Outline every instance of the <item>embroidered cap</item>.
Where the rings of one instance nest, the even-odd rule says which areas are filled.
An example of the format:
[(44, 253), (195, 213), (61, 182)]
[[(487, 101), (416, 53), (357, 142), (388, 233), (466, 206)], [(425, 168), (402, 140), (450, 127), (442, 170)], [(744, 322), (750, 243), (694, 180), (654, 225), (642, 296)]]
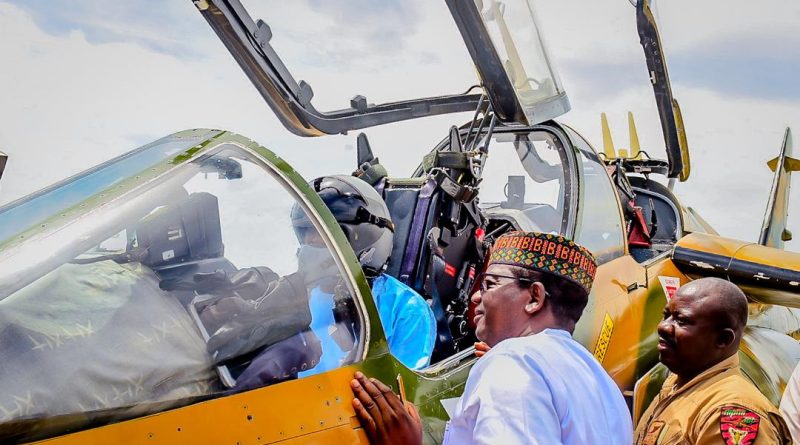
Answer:
[(503, 264), (521, 267), (558, 276), (568, 280), (578, 285), (589, 294), (597, 267), (596, 259), (587, 249), (560, 235), (547, 234), (534, 232), (512, 232), (502, 236), (495, 241), (490, 258), (489, 264)]

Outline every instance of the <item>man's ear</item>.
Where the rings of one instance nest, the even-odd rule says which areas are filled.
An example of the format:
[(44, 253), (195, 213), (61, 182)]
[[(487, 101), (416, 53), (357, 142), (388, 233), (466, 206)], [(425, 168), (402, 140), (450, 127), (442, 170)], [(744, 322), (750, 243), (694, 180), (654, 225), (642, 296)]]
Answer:
[(543, 309), (547, 298), (544, 286), (541, 282), (534, 282), (529, 288), (529, 301), (525, 306), (525, 310), (529, 315), (533, 315)]
[(720, 348), (720, 349), (724, 349), (731, 345), (735, 341), (736, 335), (735, 331), (730, 328), (726, 328), (718, 333), (716, 342), (716, 346)]

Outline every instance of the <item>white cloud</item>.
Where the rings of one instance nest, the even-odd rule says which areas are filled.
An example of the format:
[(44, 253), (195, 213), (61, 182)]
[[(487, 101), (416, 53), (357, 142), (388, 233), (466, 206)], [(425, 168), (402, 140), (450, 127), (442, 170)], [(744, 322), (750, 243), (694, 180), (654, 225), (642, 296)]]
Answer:
[(796, 32), (797, 23), (800, 19), (800, 4), (794, 1), (780, 0), (764, 0), (757, 2), (742, 0), (707, 0), (703, 1), (681, 0), (658, 1), (656, 13), (661, 24), (662, 33), (670, 45), (670, 50), (676, 54), (685, 51), (689, 51), (698, 46), (698, 42), (708, 44), (731, 39), (736, 39), (743, 35), (792, 37)]
[[(115, 43), (89, 44), (81, 31), (74, 31), (64, 36), (49, 35), (38, 28), (27, 13), (10, 4), (0, 2), (0, 52), (4, 58), (4, 66), (0, 73), (0, 83), (14, 87), (6, 88), (0, 110), (0, 145), (11, 157), (3, 178), (0, 201), (8, 201), (162, 136), (187, 128), (205, 127), (230, 129), (259, 140), (266, 145), (286, 145), (285, 141), (294, 141), (280, 125), (220, 44), (205, 60), (185, 60), (148, 49), (135, 43)], [(330, 151), (316, 154), (320, 160), (338, 166)], [(198, 14), (189, 2), (185, 14)]]
[(93, 44), (115, 42), (137, 43), (149, 49), (172, 54), (185, 58), (196, 57), (202, 55), (202, 48), (198, 48), (198, 42), (212, 42), (204, 28), (200, 26), (204, 20), (198, 16), (186, 16), (187, 6), (186, 2), (178, 0), (144, 0), (134, 3), (103, 0), (71, 0), (68, 7), (55, 7), (49, 2), (32, 1), (24, 2), (17, 2), (17, 6), (30, 14), (38, 26), (52, 35), (64, 35), (73, 30), (80, 30), (85, 34), (88, 41)]

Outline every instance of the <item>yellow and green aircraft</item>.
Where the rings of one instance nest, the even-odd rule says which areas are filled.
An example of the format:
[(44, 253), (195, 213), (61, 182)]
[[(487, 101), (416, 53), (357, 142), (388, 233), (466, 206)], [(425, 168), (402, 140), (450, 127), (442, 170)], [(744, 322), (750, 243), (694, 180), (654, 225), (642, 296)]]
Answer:
[[(394, 219), (394, 249), (386, 272), (420, 291), (435, 311), (438, 333), (431, 365), (409, 370), (391, 355), (368, 282), (341, 228), (308, 182), (281, 158), (252, 140), (223, 130), (193, 129), (170, 135), (0, 208), (0, 443), (97, 444), (363, 444), (367, 441), (351, 406), (350, 380), (357, 369), (385, 381), (420, 408), (427, 443), (440, 443), (452, 401), (461, 394), (467, 374), (476, 360), (469, 299), (493, 239), (510, 230), (557, 232), (588, 247), (600, 262), (590, 301), (574, 335), (601, 362), (626, 396), (637, 419), (667, 373), (658, 363), (656, 327), (666, 302), (682, 284), (701, 276), (722, 276), (741, 286), (751, 300), (750, 320), (740, 352), (744, 373), (776, 404), (799, 358), (800, 254), (784, 251), (790, 173), (799, 168), (788, 128), (779, 157), (770, 163), (775, 178), (759, 244), (723, 238), (654, 177), (686, 181), (690, 175), (688, 146), (678, 103), (673, 97), (649, 0), (638, 1), (635, 16), (659, 110), (668, 160), (651, 159), (640, 147), (631, 116), (631, 149), (616, 151), (604, 117), (604, 150), (600, 154), (572, 128), (555, 120), (571, 108), (537, 29), (529, 0), (444, 0), (475, 64), (480, 86), (475, 92), (374, 105), (357, 95), (344, 110), (316, 110), (310, 85), (295, 80), (270, 43), (272, 33), (266, 22), (253, 20), (238, 0), (193, 0), (198, 9), (287, 129), (300, 136), (336, 134), (407, 119), (474, 110), (473, 120), (456, 127), (425, 156), (411, 177), (391, 177), (373, 155), (366, 136), (358, 136), (357, 174), (380, 191)], [(325, 333), (316, 331), (307, 314), (314, 292), (295, 279), (314, 272), (297, 261), (300, 241), (295, 223), (300, 213), (323, 241), (316, 258), (333, 262)], [(314, 343), (318, 332), (334, 339), (344, 354), (333, 367), (322, 369)], [(254, 387), (242, 384), (250, 366), (266, 359), (270, 383)]]

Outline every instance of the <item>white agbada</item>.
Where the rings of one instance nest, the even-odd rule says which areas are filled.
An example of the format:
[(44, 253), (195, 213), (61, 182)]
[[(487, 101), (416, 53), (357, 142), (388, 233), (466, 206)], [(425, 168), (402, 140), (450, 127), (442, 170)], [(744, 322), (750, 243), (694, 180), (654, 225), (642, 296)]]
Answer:
[(781, 400), (779, 409), (791, 434), (792, 438), (794, 444), (800, 444), (800, 364), (794, 370), (785, 389)]
[(560, 444), (571, 445), (599, 443), (611, 445), (632, 443), (632, 424), (631, 417), (620, 390), (594, 357), (565, 330), (547, 329), (535, 335), (504, 340), (489, 351), (470, 371), (464, 392), (456, 407), (455, 413), (447, 428), (444, 443), (450, 445), (489, 444), (515, 445), (520, 444), (553, 445)]

